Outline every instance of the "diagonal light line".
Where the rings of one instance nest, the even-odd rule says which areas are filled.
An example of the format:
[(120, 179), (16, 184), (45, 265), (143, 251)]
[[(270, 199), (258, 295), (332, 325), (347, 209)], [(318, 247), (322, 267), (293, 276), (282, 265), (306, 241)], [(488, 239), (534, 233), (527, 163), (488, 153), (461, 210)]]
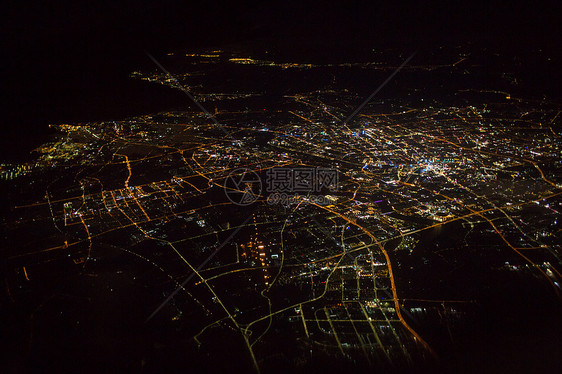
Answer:
[[(394, 296), (389, 292), (387, 288), (380, 284), (375, 277), (374, 278), (373, 277), (374, 283), (378, 290), (380, 290), (384, 292), (390, 299), (394, 299)], [(403, 305), (399, 305), (401, 311), (402, 310), (412, 321), (416, 322), (414, 317)]]
[(200, 264), (190, 276), (185, 279), (178, 288), (171, 293), (152, 313), (145, 321), (145, 323), (149, 322), (179, 291), (194, 277), (196, 273), (204, 267), (219, 251), (223, 247), (227, 244), (250, 219), (253, 215), (251, 213), (246, 220), (234, 230), (228, 238), (219, 245), (215, 251)]
[(166, 69), (149, 53), (145, 51), (146, 55), (165, 73), (176, 83), (178, 88), (186, 94), (205, 115), (213, 121), (215, 125), (219, 126), (227, 136), (234, 140), (233, 136), (223, 127), (211, 113), (207, 111), (207, 109), (196, 100), (194, 96), (190, 93), (188, 89), (183, 86), (173, 74), (172, 74)]
[(347, 118), (343, 123), (344, 126), (366, 105), (396, 74), (413, 58), (416, 53), (417, 52), (414, 52), (380, 85), (354, 112), (349, 116)]
[(326, 235), (329, 238), (338, 246), (341, 244), (335, 239), (333, 235), (330, 234), (327, 230), (324, 225), (320, 224), (316, 218), (317, 217), (311, 216), (311, 218), (316, 224), (320, 231)]

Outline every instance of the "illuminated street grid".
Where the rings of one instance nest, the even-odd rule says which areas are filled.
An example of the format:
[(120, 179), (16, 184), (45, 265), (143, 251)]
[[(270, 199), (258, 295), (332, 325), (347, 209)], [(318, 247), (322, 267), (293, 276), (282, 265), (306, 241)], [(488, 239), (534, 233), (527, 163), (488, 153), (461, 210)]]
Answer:
[[(418, 329), (415, 313), (431, 310), (430, 304), (407, 302), (412, 293), (395, 285), (408, 277), (403, 268), (397, 277), (395, 254), (414, 252), (421, 234), (453, 222), (462, 224), (466, 252), (490, 251), (500, 258), (497, 267), (537, 279), (551, 289), (553, 297), (560, 294), (560, 229), (554, 230), (561, 206), (561, 138), (553, 128), (560, 119), (556, 104), (514, 97), (507, 92), (460, 91), (451, 93), (467, 106), (442, 106), (436, 101), (409, 105), (404, 99), (387, 100), (385, 106), (369, 105), (346, 126), (341, 123), (361, 99), (347, 91), (333, 88), (285, 95), (277, 107), (220, 109), (225, 100), (236, 102), (262, 96), (259, 92), (196, 95), (214, 114), (223, 129), (200, 113), (174, 111), (110, 122), (58, 125), (59, 140), (41, 147), (38, 161), (22, 166), (3, 166), (2, 178), (11, 182), (26, 181), (22, 197), (41, 187), (42, 197), (16, 202), (6, 222), (8, 262), (20, 264), (21, 274), (9, 286), (14, 289), (34, 277), (33, 269), (56, 254), (67, 255), (75, 266), (94, 273), (99, 247), (112, 246), (127, 253), (130, 259), (147, 265), (143, 284), (160, 289), (161, 302), (193, 272), (197, 273), (153, 319), (157, 321), (189, 321), (182, 329), (202, 349), (216, 343), (216, 331), (243, 337), (248, 363), (258, 368), (266, 367), (280, 330), (289, 338), (299, 356), (328, 355), (379, 366), (409, 366), (438, 354)], [(338, 168), (339, 188), (327, 194), (328, 206), (311, 203), (305, 195), (289, 207), (267, 204), (265, 194), (249, 207), (239, 207), (227, 199), (223, 190), (228, 174), (239, 167), (253, 170), (265, 181), (266, 171), (278, 166)], [(279, 63), (239, 56), (220, 63), (253, 65), (274, 71), (316, 69), (314, 64)], [(212, 63), (222, 51), (188, 55), (194, 65)], [(389, 74), (394, 67), (378, 63), (334, 66), (343, 69), (381, 69)], [(461, 56), (442, 66), (411, 66), (404, 70), (454, 69), (465, 58)], [(172, 84), (162, 73), (133, 73), (136, 78)], [(446, 311), (463, 303), (461, 292), (459, 300), (433, 300)], [(224, 241), (225, 245), (201, 270), (195, 270)], [(38, 232), (37, 237), (27, 238), (19, 233), (21, 227)], [(157, 301), (146, 306), (146, 317), (160, 305)], [(446, 259), (455, 255), (444, 249), (439, 255)], [(192, 74), (177, 74), (186, 84)], [(488, 246), (470, 244), (475, 240)]]

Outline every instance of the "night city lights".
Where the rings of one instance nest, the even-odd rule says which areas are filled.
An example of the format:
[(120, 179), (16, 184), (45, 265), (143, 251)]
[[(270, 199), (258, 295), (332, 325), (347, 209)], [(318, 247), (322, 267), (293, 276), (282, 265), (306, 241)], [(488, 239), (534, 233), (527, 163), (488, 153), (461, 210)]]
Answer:
[(562, 304), (562, 97), (560, 93), (560, 5), (499, 8), (492, 4), (437, 6), (306, 2), (231, 4), (137, 3), (80, 5), (65, 1), (60, 5), (13, 5), (9, 8), (6, 101), (0, 162), (2, 298), (0, 335), (7, 348), (3, 353), (2, 372), (373, 373), (410, 373), (555, 372), (561, 364)]

